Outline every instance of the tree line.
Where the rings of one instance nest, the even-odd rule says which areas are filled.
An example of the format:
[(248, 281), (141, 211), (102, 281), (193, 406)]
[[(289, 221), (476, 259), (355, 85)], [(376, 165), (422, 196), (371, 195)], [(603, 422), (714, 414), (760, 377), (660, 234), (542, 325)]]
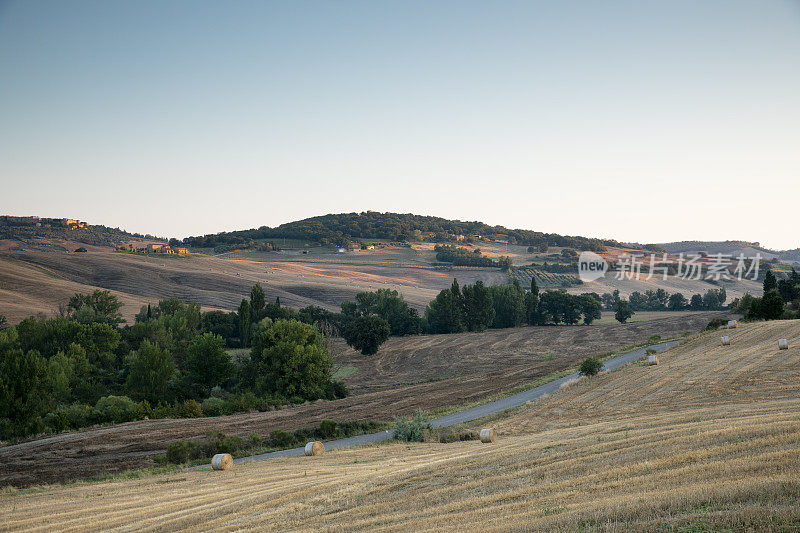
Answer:
[[(690, 310), (721, 310), (726, 308), (727, 293), (724, 287), (717, 289), (709, 289), (703, 294), (694, 294), (688, 299), (681, 293), (669, 293), (663, 289), (649, 290), (643, 292), (635, 291), (631, 293), (627, 301), (632, 311), (662, 311), (667, 310), (671, 311)], [(615, 308), (617, 302), (621, 299), (619, 291), (615, 289), (613, 293), (594, 294), (602, 301), (604, 309), (610, 310)]]
[[(76, 294), (66, 305), (63, 315), (54, 318), (30, 317), (13, 327), (5, 324), (0, 333), (0, 438), (7, 439), (77, 428), (99, 423), (121, 422), (143, 418), (189, 417), (268, 408), (290, 402), (339, 398), (349, 394), (345, 386), (331, 378), (332, 362), (324, 336), (316, 326), (292, 318), (266, 317), (267, 304), (260, 304), (258, 290), (252, 291), (254, 313), (201, 312), (198, 304), (169, 299), (142, 308), (133, 325), (121, 327), (120, 302), (108, 291), (96, 291), (90, 295)], [(235, 357), (226, 347), (235, 328), (252, 349)], [(272, 314), (281, 306), (273, 304)]]
[(759, 298), (746, 293), (738, 303), (737, 310), (744, 315), (745, 320), (768, 320), (800, 318), (800, 276), (793, 267), (791, 273), (784, 279), (779, 280), (771, 270), (766, 271), (763, 282), (763, 296)]

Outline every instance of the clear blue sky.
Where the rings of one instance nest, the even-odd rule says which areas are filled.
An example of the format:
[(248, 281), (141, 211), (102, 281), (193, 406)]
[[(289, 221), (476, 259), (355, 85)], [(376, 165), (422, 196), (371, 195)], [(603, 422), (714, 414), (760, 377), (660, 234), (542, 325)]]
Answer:
[(73, 217), (139, 232), (175, 236), (257, 227), (328, 213), (371, 210), (421, 213), (555, 232), (650, 242), (691, 239), (749, 239), (777, 248), (800, 247), (800, 1), (533, 2), (368, 1), (268, 2), (0, 0), (0, 209), (1, 213)]

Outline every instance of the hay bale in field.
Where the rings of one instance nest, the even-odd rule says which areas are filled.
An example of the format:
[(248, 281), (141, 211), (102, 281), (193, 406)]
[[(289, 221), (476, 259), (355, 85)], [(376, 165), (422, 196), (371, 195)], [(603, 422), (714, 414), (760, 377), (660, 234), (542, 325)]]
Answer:
[(483, 443), (493, 443), (497, 440), (497, 435), (496, 431), (492, 428), (485, 428), (480, 431), (480, 441)]
[(218, 454), (214, 455), (212, 459), (211, 464), (213, 470), (230, 470), (233, 466), (233, 457), (229, 454), (226, 453), (222, 454)]
[(653, 354), (648, 356), (648, 365), (658, 365), (659, 363), (659, 361), (657, 355)]
[(730, 345), (730, 337), (728, 336), (722, 336), (721, 338), (721, 342), (723, 346), (727, 346)]
[(729, 320), (728, 323), (728, 327), (729, 329), (733, 329), (738, 327), (738, 321), (736, 320)]
[(322, 442), (316, 441), (308, 442), (305, 447), (304, 452), (306, 456), (316, 456), (324, 454), (324, 446)]
[(778, 344), (779, 350), (787, 350), (788, 348), (788, 343), (787, 339), (779, 339)]

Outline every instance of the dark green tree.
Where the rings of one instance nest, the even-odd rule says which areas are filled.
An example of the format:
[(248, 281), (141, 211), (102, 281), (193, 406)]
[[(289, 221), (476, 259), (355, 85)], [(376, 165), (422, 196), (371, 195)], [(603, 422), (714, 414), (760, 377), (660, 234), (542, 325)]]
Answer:
[(669, 297), (668, 304), (668, 308), (673, 311), (684, 309), (688, 304), (688, 302), (682, 293), (674, 293)]
[(242, 348), (247, 347), (249, 343), (251, 320), (250, 306), (248, 301), (244, 298), (240, 304), (237, 314), (238, 318), (239, 332), (240, 344)]
[(35, 350), (24, 352), (16, 345), (16, 332), (11, 328), (0, 333), (0, 438), (7, 439), (40, 432), (44, 429), (42, 418), (48, 410), (50, 385), (47, 373), (47, 361)]
[(80, 322), (85, 324), (96, 323), (106, 323), (115, 327), (123, 321), (120, 311), (122, 304), (116, 297), (106, 290), (96, 290), (91, 294), (84, 294), (78, 293), (71, 297), (67, 307), (69, 316)]
[(777, 289), (777, 280), (774, 274), (771, 270), (767, 270), (764, 277), (763, 286), (763, 291), (765, 295), (768, 292), (773, 291)]
[(451, 333), (462, 332), (465, 328), (464, 324), (463, 309), (454, 298), (453, 293), (451, 289), (444, 289), (438, 294), (436, 298), (429, 303), (425, 311), (425, 317), (430, 333)]
[(187, 376), (192, 384), (200, 385), (206, 394), (214, 387), (225, 384), (233, 375), (235, 369), (230, 355), (225, 349), (225, 343), (222, 337), (209, 333), (197, 336), (188, 348), (184, 363)]
[(618, 322), (622, 323), (626, 323), (627, 320), (632, 317), (634, 313), (631, 309), (627, 301), (623, 300), (619, 300), (615, 305), (615, 318)]
[(541, 319), (539, 311), (539, 289), (535, 278), (532, 274), (531, 281), (530, 292), (526, 293), (525, 297), (526, 319), (527, 324), (532, 325), (536, 325), (541, 323)]
[(472, 331), (484, 331), (492, 324), (495, 314), (491, 292), (484, 284), (479, 280), (473, 285), (465, 285), (462, 290), (462, 294), (464, 313), (464, 318), (467, 330)]
[(330, 378), (330, 370), (332, 362), (322, 335), (316, 327), (293, 320), (278, 320), (257, 331), (253, 338), (250, 363), (245, 371), (244, 382), (254, 388), (255, 392), (260, 395), (276, 393), (288, 398), (297, 397), (308, 400), (323, 398), (333, 398), (332, 389), (334, 385)]
[(260, 283), (256, 283), (251, 289), (250, 298), (250, 317), (252, 322), (257, 322), (264, 318), (264, 312), (266, 304), (265, 295), (264, 291)]
[(348, 322), (345, 326), (342, 333), (345, 340), (350, 346), (365, 355), (372, 355), (376, 353), (381, 345), (387, 340), (390, 335), (391, 331), (389, 323), (382, 318), (374, 315), (368, 315), (355, 318)]
[(421, 322), (418, 312), (409, 306), (397, 291), (388, 289), (380, 289), (374, 292), (362, 292), (357, 294), (355, 307), (348, 302), (342, 304), (343, 314), (352, 317), (363, 315), (375, 315), (381, 317), (389, 323), (392, 335), (399, 336), (419, 333), (421, 328)]
[(168, 401), (168, 388), (175, 369), (171, 354), (145, 338), (136, 352), (132, 352), (128, 361), (129, 372), (126, 384), (129, 393), (132, 398), (139, 400), (146, 400), (152, 403)]
[(776, 320), (782, 317), (784, 309), (783, 301), (775, 290), (767, 291), (762, 298), (759, 305), (760, 317), (766, 320)]
[(526, 312), (525, 303), (525, 294), (521, 289), (517, 280), (515, 283), (510, 285), (495, 285), (490, 288), (495, 315), (492, 327), (497, 328), (501, 328), (516, 327), (521, 325), (525, 319)]
[(583, 315), (583, 320), (584, 324), (589, 325), (595, 320), (602, 318), (602, 303), (598, 298), (590, 294), (584, 294), (579, 297), (580, 299), (581, 308)]

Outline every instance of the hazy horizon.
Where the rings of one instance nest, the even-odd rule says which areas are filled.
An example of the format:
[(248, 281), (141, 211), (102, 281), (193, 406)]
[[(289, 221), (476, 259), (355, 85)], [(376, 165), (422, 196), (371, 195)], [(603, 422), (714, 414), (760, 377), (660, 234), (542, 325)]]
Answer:
[(3, 185), (2, 214), (76, 218), (144, 234), (178, 237), (268, 226), (325, 214), (373, 210), (436, 216), (546, 232), (641, 242), (745, 240), (774, 249), (800, 248), (791, 198), (800, 196), (800, 3), (788, 1), (673, 2), (661, 5), (632, 2), (554, 4), (523, 2), (284, 3), (270, 2), (64, 2), (0, 0), (0, 171)]

